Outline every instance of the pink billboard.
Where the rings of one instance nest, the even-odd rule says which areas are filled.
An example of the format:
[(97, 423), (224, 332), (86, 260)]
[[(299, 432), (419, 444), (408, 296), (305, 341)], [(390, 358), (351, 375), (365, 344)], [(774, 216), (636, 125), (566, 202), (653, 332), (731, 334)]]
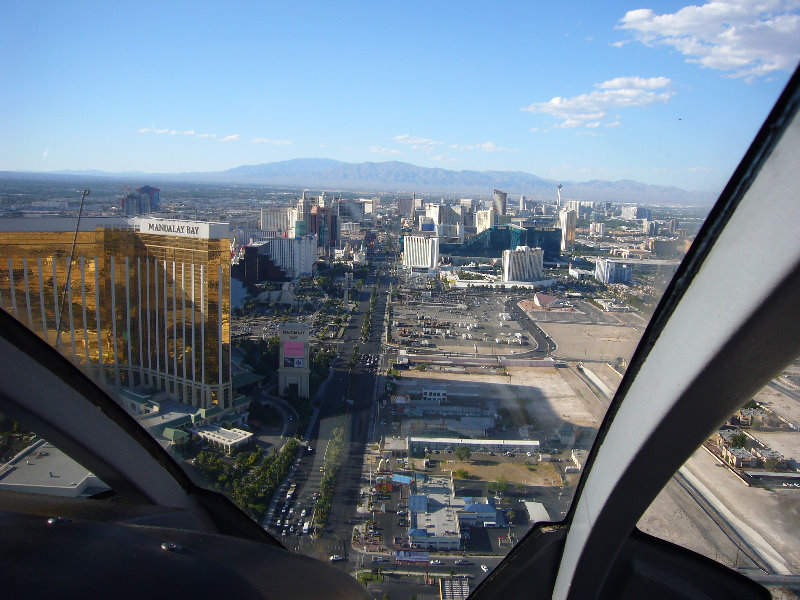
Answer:
[(284, 356), (289, 357), (304, 357), (304, 346), (303, 342), (299, 341), (284, 341)]

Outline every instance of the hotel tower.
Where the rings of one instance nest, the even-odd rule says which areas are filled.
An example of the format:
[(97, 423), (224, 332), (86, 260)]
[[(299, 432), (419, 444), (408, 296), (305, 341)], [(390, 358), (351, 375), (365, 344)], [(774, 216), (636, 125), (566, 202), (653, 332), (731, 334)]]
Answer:
[(233, 400), (230, 359), (230, 254), (228, 225), (224, 223), (195, 222), (148, 218), (82, 218), (76, 238), (74, 218), (0, 219), (0, 306), (100, 381), (117, 389), (147, 387), (163, 390), (180, 402), (200, 408), (231, 408)]

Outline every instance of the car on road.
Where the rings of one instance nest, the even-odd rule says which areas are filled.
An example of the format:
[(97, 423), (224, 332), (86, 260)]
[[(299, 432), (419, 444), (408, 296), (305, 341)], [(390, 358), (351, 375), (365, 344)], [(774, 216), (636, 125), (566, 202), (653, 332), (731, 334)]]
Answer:
[(489, 571), (488, 567), (485, 565), (481, 565), (480, 567), (482, 571), (486, 573), (487, 572)]
[(332, 562), (336, 562), (345, 560), (343, 556), (339, 555), (332, 555), (329, 557), (329, 561)]
[(437, 566), (442, 564), (442, 562), (441, 561), (437, 559), (434, 559), (430, 561), (430, 565), (435, 565)]
[(469, 561), (465, 559), (459, 559), (455, 561), (455, 565), (467, 565), (471, 564), (470, 561)]

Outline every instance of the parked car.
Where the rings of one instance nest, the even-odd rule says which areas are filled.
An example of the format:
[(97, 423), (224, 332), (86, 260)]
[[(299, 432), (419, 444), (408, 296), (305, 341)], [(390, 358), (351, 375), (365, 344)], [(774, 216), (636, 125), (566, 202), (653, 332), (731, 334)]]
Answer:
[(441, 561), (437, 559), (434, 559), (430, 561), (431, 566), (432, 565), (441, 565), (442, 563)]
[(489, 571), (488, 567), (485, 565), (481, 565), (480, 567), (482, 571), (486, 573), (487, 572)]
[(340, 555), (332, 555), (329, 557), (329, 561), (332, 562), (336, 562), (346, 560)]

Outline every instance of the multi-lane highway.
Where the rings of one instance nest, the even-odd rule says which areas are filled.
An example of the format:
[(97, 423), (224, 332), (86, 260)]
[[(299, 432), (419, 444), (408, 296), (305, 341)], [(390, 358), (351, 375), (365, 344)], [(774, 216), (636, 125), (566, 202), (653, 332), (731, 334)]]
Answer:
[[(357, 299), (357, 304), (340, 344), (339, 357), (331, 365), (332, 373), (321, 401), (318, 419), (312, 428), (308, 441), (313, 451), (304, 455), (277, 496), (276, 508), (270, 521), (274, 526), (275, 520), (293, 510), (292, 522), (297, 524), (298, 515), (305, 509), (308, 516), (312, 513), (315, 493), (319, 491), (324, 454), (333, 431), (342, 426), (345, 430), (345, 441), (334, 496), (325, 530), (318, 539), (296, 534), (281, 536), (282, 542), (289, 547), (324, 559), (333, 554), (348, 556), (349, 542), (361, 485), (364, 453), (372, 430), (371, 425), (376, 397), (379, 359), (367, 361), (365, 357), (379, 357), (389, 281), (384, 277), (368, 279)], [(370, 316), (370, 334), (366, 341), (361, 339), (363, 322), (369, 307), (371, 291), (377, 282), (378, 288), (375, 307)], [(292, 499), (286, 502), (285, 497), (290, 481), (297, 486)], [(358, 355), (353, 371), (349, 373), (349, 362), (357, 345)], [(344, 564), (344, 568), (352, 569), (352, 564)]]

